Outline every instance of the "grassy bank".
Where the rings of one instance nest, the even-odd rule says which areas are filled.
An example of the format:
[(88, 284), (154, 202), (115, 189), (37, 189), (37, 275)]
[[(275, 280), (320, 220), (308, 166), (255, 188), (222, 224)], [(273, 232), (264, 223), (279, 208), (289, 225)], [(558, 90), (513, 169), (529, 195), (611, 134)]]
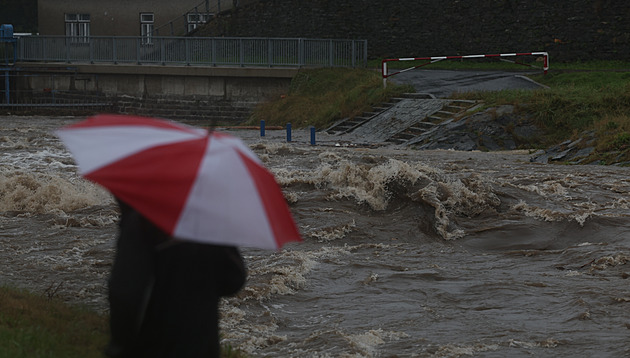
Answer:
[(337, 120), (348, 117), (355, 117), (386, 101), (391, 97), (406, 92), (414, 92), (410, 86), (389, 86), (384, 90), (380, 73), (374, 70), (335, 68), (330, 69), (317, 69), (303, 70), (294, 78), (287, 94), (277, 100), (261, 104), (255, 111), (248, 125), (258, 125), (262, 119), (268, 125), (284, 126), (289, 122), (296, 128), (314, 126), (318, 129), (326, 128)]
[(45, 297), (31, 294), (20, 290), (10, 289), (5, 287), (0, 289), (0, 358), (37, 357), (75, 357), (79, 358), (102, 357), (102, 350), (107, 341), (108, 333), (108, 326), (106, 317), (94, 313), (88, 310), (69, 306), (55, 300), (50, 300)]
[(616, 71), (589, 71), (557, 70), (545, 75), (540, 74), (530, 77), (534, 80), (549, 87), (549, 89), (530, 91), (507, 91), (470, 93), (457, 95), (458, 98), (477, 99), (483, 100), (488, 107), (504, 104), (515, 105), (522, 114), (532, 114), (538, 124), (546, 133), (543, 143), (554, 145), (566, 140), (576, 140), (587, 135), (595, 139), (579, 144), (583, 147), (591, 146), (596, 148), (591, 155), (590, 161), (598, 160), (604, 164), (630, 161), (630, 72)]
[[(546, 76), (539, 72), (531, 72), (531, 78), (550, 88), (538, 90), (515, 90), (492, 92), (462, 93), (454, 96), (458, 98), (483, 100), (488, 107), (504, 104), (512, 104), (523, 114), (533, 117), (546, 134), (536, 142), (551, 146), (570, 139), (576, 139), (586, 132), (594, 133), (595, 141), (583, 141), (582, 146), (594, 146), (595, 150), (591, 155), (591, 161), (598, 160), (605, 164), (630, 160), (630, 66), (630, 62), (593, 61), (573, 64), (553, 64), (553, 68)], [(339, 119), (355, 116), (403, 92), (413, 91), (411, 87), (389, 86), (384, 90), (380, 73), (377, 69), (380, 63), (369, 63), (369, 69), (323, 69), (302, 71), (294, 80), (290, 90), (284, 97), (262, 105), (255, 111), (250, 124), (257, 125), (262, 118), (267, 124), (283, 126), (289, 122), (295, 127), (304, 127), (312, 125), (319, 129), (324, 129)], [(444, 61), (439, 64), (432, 64), (429, 68), (464, 69), (524, 69), (520, 66), (500, 62)]]
[[(21, 290), (4, 287), (0, 287), (0, 358), (79, 358), (104, 357), (103, 351), (108, 339), (108, 321), (107, 316), (101, 315), (87, 309), (68, 305), (62, 302)], [(223, 346), (222, 358), (245, 358), (241, 352), (229, 346)]]

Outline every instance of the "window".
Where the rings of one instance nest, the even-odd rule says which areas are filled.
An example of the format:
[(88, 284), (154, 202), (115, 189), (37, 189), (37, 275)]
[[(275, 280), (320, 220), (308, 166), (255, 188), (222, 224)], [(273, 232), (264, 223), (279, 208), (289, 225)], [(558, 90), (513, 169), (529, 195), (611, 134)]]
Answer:
[(199, 26), (206, 23), (213, 15), (214, 14), (208, 13), (188, 13), (187, 16), (187, 28), (188, 32), (190, 32), (197, 28)]
[(142, 38), (142, 44), (152, 44), (152, 39), (154, 28), (154, 13), (140, 13), (141, 34)]
[(66, 36), (71, 37), (73, 42), (80, 42), (85, 43), (89, 42), (90, 30), (90, 14), (65, 14)]

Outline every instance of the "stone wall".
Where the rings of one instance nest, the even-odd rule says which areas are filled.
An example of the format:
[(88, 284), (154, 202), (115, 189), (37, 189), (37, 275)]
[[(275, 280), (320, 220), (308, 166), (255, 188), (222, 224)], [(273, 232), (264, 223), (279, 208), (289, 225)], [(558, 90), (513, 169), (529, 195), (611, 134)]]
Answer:
[(417, 0), (388, 2), (377, 0), (261, 0), (224, 14), (198, 32), (197, 36), (234, 36), (368, 39), (369, 58), (387, 58), (545, 51), (549, 52), (552, 61), (568, 61), (600, 59), (630, 60), (630, 2), (619, 0), (566, 0), (560, 1), (532, 0)]

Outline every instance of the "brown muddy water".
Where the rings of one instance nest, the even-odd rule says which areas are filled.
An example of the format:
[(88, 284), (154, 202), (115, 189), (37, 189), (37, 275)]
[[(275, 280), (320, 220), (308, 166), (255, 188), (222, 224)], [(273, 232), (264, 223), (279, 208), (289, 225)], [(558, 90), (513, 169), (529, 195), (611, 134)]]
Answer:
[[(527, 151), (492, 153), (443, 151), (420, 151), (384, 146), (355, 147), (326, 136), (317, 146), (309, 146), (307, 133), (295, 132), (293, 143), (287, 143), (281, 130), (262, 137), (255, 131), (231, 131), (244, 139), (278, 178), (306, 242), (287, 245), (282, 252), (242, 249), (249, 268), (249, 282), (238, 296), (225, 300), (221, 307), (223, 340), (255, 357), (616, 357), (630, 356), (630, 196), (630, 169), (617, 167), (544, 165), (530, 163)], [(112, 261), (117, 219), (116, 206), (107, 192), (77, 176), (73, 160), (51, 131), (80, 118), (10, 117), (0, 117), (0, 284), (16, 286), (107, 312), (106, 282)]]

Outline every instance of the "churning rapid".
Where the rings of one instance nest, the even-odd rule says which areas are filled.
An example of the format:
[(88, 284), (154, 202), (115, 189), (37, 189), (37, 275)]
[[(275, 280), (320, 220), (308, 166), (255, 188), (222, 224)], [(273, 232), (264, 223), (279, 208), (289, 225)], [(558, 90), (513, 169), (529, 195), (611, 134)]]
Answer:
[[(249, 268), (248, 283), (238, 296), (224, 300), (221, 306), (223, 340), (255, 357), (520, 357), (618, 357), (630, 355), (630, 294), (628, 278), (630, 274), (630, 178), (628, 168), (596, 166), (562, 166), (530, 163), (527, 151), (494, 153), (441, 151), (418, 151), (390, 146), (359, 147), (336, 145), (330, 137), (313, 147), (297, 134), (290, 144), (279, 133), (262, 137), (254, 131), (232, 131), (246, 141), (279, 180), (305, 241), (276, 252), (242, 249)], [(27, 288), (37, 293), (107, 311), (106, 282), (112, 261), (118, 212), (109, 193), (79, 177), (71, 157), (51, 131), (80, 118), (0, 117), (0, 284)]]

